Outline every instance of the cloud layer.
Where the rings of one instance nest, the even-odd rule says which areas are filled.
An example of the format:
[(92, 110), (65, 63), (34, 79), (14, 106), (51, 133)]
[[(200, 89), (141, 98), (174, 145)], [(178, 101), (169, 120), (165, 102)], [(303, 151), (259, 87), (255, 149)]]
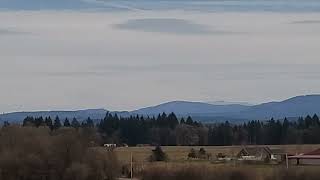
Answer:
[(114, 13), (65, 11), (0, 11), (0, 80), (1, 84), (0, 99), (0, 111), (55, 109), (102, 108), (119, 110), (130, 109), (172, 100), (215, 101), (219, 100), (259, 102), (283, 99), (300, 94), (320, 93), (319, 55), (320, 24), (314, 22), (311, 29), (308, 23), (291, 24), (295, 21), (320, 19), (320, 13), (219, 13), (172, 11), (145, 11), (141, 12), (127, 11)]

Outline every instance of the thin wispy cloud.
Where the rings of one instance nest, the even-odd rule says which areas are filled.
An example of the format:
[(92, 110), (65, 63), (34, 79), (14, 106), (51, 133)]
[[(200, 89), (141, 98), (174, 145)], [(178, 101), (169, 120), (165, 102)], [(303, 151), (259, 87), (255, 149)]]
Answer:
[(118, 29), (125, 30), (130, 30), (135, 31), (163, 33), (179, 35), (190, 35), (194, 34), (198, 35), (219, 34), (225, 34), (234, 33), (232, 32), (221, 30), (217, 30), (213, 29), (209, 26), (201, 24), (198, 24), (191, 21), (182, 19), (166, 18), (154, 18), (146, 19), (148, 18), (144, 19), (132, 19), (120, 24), (115, 24), (114, 27)]
[(29, 33), (20, 31), (7, 28), (0, 28), (0, 36), (3, 35), (16, 35), (27, 34)]
[(320, 73), (318, 70), (320, 65), (314, 64), (310, 65), (296, 64), (298, 65), (290, 64), (255, 64), (246, 63), (242, 64), (169, 64), (147, 65), (117, 65), (93, 66), (86, 69), (69, 71), (32, 72), (31, 75), (38, 76), (46, 76), (56, 78), (73, 78), (96, 77), (117, 77), (122, 76), (128, 73), (132, 76), (139, 76), (144, 74), (173, 75), (178, 75), (187, 76), (191, 74), (198, 76), (204, 76), (211, 80), (247, 80), (278, 79), (290, 79), (294, 77), (296, 79), (313, 79), (320, 78)]
[(135, 11), (141, 11), (143, 10), (132, 6), (131, 6), (118, 3), (116, 1), (100, 0), (81, 0), (82, 2), (91, 3), (103, 6), (104, 7), (108, 7), (110, 8), (121, 9)]
[(293, 21), (292, 24), (320, 24), (320, 20), (300, 20), (298, 21)]

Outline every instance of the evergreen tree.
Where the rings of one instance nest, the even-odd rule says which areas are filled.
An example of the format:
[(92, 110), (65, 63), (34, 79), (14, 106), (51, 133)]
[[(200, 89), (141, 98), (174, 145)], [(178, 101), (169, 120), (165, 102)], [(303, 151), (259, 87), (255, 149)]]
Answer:
[(169, 126), (172, 130), (173, 129), (179, 124), (179, 122), (175, 114), (174, 113), (170, 113), (168, 117), (167, 117)]
[(4, 121), (3, 126), (4, 127), (9, 127), (10, 125), (11, 124), (7, 121)]
[(86, 127), (90, 128), (94, 128), (94, 122), (93, 121), (89, 116), (86, 121)]
[[(100, 122), (99, 126), (100, 132), (105, 133), (109, 136), (113, 136), (112, 135), (115, 131), (119, 129), (119, 119), (116, 113), (113, 117), (113, 115), (108, 113), (104, 119)], [(138, 116), (134, 119), (139, 119), (139, 116)]]
[(313, 122), (314, 127), (315, 126), (318, 126), (319, 128), (320, 124), (319, 117), (318, 118), (317, 114), (314, 114), (313, 118), (312, 116)]
[(193, 121), (191, 117), (189, 115), (186, 121), (186, 124), (189, 125), (193, 125)]
[(62, 126), (60, 120), (58, 116), (57, 115), (54, 121), (53, 128), (55, 130), (56, 130), (60, 128)]
[(288, 118), (285, 118), (282, 125), (282, 132), (281, 139), (281, 143), (284, 144), (288, 143), (288, 133), (290, 124), (288, 120), (286, 119)]
[(151, 162), (156, 161), (166, 161), (167, 159), (167, 157), (166, 152), (165, 154), (160, 146), (155, 146), (157, 147), (153, 150), (152, 151), (152, 155), (150, 156), (150, 160)]
[(34, 121), (35, 126), (37, 127), (41, 126), (45, 124), (42, 116), (41, 117), (35, 118)]
[(29, 117), (26, 117), (23, 121), (23, 126), (35, 126), (35, 121), (33, 117), (27, 116)]
[(183, 117), (182, 117), (180, 121), (180, 124), (185, 124), (186, 123)]
[(223, 136), (223, 144), (226, 145), (232, 145), (232, 136), (233, 138), (232, 132), (232, 128), (229, 122), (227, 120), (223, 126), (223, 134), (222, 132)]
[(93, 119), (92, 121), (90, 117), (88, 117), (87, 120), (82, 122), (81, 125), (83, 128), (93, 128), (94, 126), (94, 124)]
[(53, 127), (53, 123), (51, 117), (50, 116), (45, 118), (45, 122), (46, 126), (48, 126), (52, 131)]
[(313, 126), (313, 120), (309, 114), (305, 119), (304, 121), (305, 123), (305, 127), (308, 128), (312, 126)]
[(78, 122), (77, 119), (74, 117), (71, 123), (71, 127), (78, 129), (80, 126), (79, 120)]
[(71, 126), (70, 122), (68, 118), (66, 118), (64, 122), (64, 127), (70, 127)]
[(298, 120), (298, 124), (297, 125), (298, 129), (303, 129), (307, 126), (305, 126), (305, 122), (303, 118), (301, 117), (299, 117)]

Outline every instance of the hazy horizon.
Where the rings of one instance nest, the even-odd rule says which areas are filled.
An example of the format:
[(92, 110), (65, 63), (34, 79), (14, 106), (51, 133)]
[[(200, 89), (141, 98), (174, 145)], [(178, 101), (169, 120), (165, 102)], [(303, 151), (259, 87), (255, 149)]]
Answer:
[(40, 110), (69, 110), (93, 108), (104, 108), (110, 110), (132, 110), (165, 102), (177, 100), (210, 102), (215, 101), (224, 101), (258, 103), (283, 100), (294, 96), (310, 94), (319, 94), (320, 88), (318, 81), (320, 77), (319, 47), (320, 37), (320, 2), (315, 0), (299, 1), (224, 1), (215, 0), (187, 1), (175, 0), (171, 2), (139, 0), (134, 3), (130, 1), (91, 1), (69, 0), (64, 4), (60, 1), (45, 0), (43, 4), (36, 0), (26, 2), (19, 0), (5, 0), (0, 2), (0, 81), (1, 85), (0, 98), (0, 112)]

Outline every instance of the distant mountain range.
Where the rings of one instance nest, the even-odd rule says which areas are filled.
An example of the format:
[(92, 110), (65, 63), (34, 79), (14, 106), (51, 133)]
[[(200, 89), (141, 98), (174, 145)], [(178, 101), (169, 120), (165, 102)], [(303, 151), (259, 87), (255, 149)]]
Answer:
[[(173, 112), (180, 117), (192, 116), (196, 120), (204, 122), (219, 122), (227, 120), (231, 122), (241, 122), (251, 120), (267, 120), (272, 118), (279, 119), (286, 117), (291, 119), (307, 115), (320, 114), (320, 95), (309, 95), (305, 96), (298, 96), (279, 102), (270, 102), (256, 105), (252, 105), (244, 103), (233, 104), (223, 102), (218, 104), (212, 103), (177, 101), (168, 102), (156, 106), (148, 107), (128, 112), (129, 111), (115, 112), (109, 112), (112, 113), (117, 113), (119, 116), (126, 117), (133, 115), (156, 116), (160, 113), (164, 112), (168, 114)], [(50, 111), (28, 112), (17, 112), (4, 114), (0, 115), (0, 122), (6, 121), (13, 122), (22, 122), (25, 117), (30, 116), (38, 117), (41, 116), (45, 117), (49, 116), (53, 118), (59, 116), (61, 120), (67, 118), (71, 119), (74, 117), (81, 121), (89, 118), (96, 120), (103, 119), (108, 111), (104, 109), (87, 109), (89, 110), (69, 111)]]
[(29, 116), (38, 117), (42, 116), (43, 117), (49, 117), (54, 118), (58, 115), (60, 119), (64, 119), (66, 118), (71, 119), (76, 118), (81, 121), (85, 120), (89, 117), (93, 119), (100, 119), (104, 117), (108, 111), (104, 109), (88, 109), (88, 110), (68, 111), (45, 111), (25, 112), (18, 112), (8, 113), (0, 115), (0, 122), (6, 121), (11, 122), (22, 122), (25, 117)]

